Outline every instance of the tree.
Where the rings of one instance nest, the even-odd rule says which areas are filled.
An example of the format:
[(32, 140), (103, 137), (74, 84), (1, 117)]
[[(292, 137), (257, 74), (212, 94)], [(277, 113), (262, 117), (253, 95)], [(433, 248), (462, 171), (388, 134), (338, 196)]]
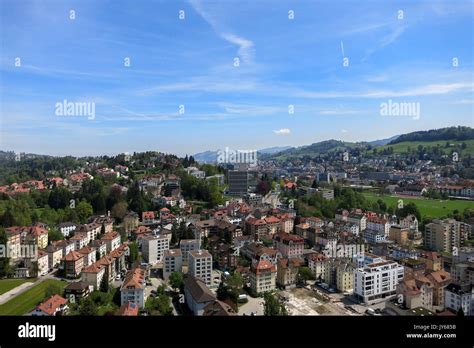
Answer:
[(169, 277), (169, 281), (171, 286), (175, 289), (181, 289), (183, 285), (183, 274), (180, 272), (172, 272)]
[(78, 313), (81, 316), (95, 316), (98, 314), (98, 310), (97, 306), (94, 302), (91, 297), (87, 297), (79, 306)]
[(89, 217), (93, 214), (93, 209), (92, 205), (85, 201), (82, 201), (77, 204), (75, 210), (80, 223), (85, 223)]
[(262, 195), (266, 195), (271, 189), (271, 187), (267, 180), (262, 180), (257, 184), (256, 189), (256, 193), (258, 193)]
[(138, 260), (138, 244), (135, 242), (133, 242), (129, 244), (130, 253), (129, 258), (130, 265), (131, 264), (135, 263), (136, 260)]
[(314, 280), (314, 276), (310, 268), (306, 267), (300, 267), (298, 271), (298, 279), (304, 283), (305, 285), (308, 280)]
[(109, 284), (107, 274), (103, 274), (105, 275), (103, 276), (100, 284), (100, 291), (106, 293), (109, 291)]
[(287, 309), (286, 308), (283, 303), (282, 303), (276, 298), (274, 294), (268, 292), (264, 294), (264, 315), (267, 316), (284, 316), (288, 315)]
[(54, 284), (50, 284), (46, 289), (45, 293), (45, 297), (48, 298), (52, 297), (54, 295), (60, 295), (62, 292), (62, 288), (58, 285)]
[(54, 241), (63, 240), (64, 238), (63, 234), (56, 228), (52, 228), (48, 233), (48, 240), (50, 241)]
[(122, 201), (117, 203), (112, 207), (111, 212), (111, 216), (117, 219), (119, 222), (123, 220), (123, 219), (127, 213), (128, 205), (126, 202)]

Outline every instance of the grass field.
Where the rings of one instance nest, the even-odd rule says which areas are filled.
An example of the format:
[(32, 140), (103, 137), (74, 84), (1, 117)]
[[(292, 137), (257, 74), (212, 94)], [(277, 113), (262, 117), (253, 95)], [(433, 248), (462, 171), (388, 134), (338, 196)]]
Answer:
[(386, 148), (391, 147), (393, 148), (394, 153), (404, 153), (408, 152), (408, 147), (412, 150), (416, 150), (420, 144), (425, 147), (436, 147), (439, 145), (440, 149), (444, 151), (447, 155), (451, 153), (458, 147), (454, 146), (445, 147), (447, 143), (457, 145), (465, 143), (467, 148), (458, 150), (461, 156), (470, 154), (471, 156), (474, 155), (474, 140), (465, 140), (461, 141), (455, 140), (445, 140), (441, 141), (434, 141), (420, 142), (422, 141), (414, 142), (401, 142), (396, 144), (390, 145), (386, 145), (376, 148), (380, 151)]
[(1, 295), (18, 286), (26, 282), (30, 282), (33, 280), (25, 279), (3, 279), (1, 280), (0, 281), (0, 295)]
[(452, 200), (441, 200), (418, 198), (408, 198), (385, 195), (381, 196), (371, 192), (363, 192), (364, 196), (371, 201), (376, 201), (381, 198), (388, 206), (396, 207), (399, 199), (403, 199), (404, 204), (411, 202), (415, 203), (419, 210), (422, 216), (429, 216), (435, 218), (447, 216), (447, 214), (457, 210), (462, 213), (465, 208), (474, 208), (474, 201)]
[(67, 284), (67, 282), (58, 280), (48, 279), (31, 288), (7, 302), (1, 305), (0, 306), (0, 315), (7, 316), (19, 315), (23, 315), (34, 309), (36, 305), (42, 302), (45, 298), (46, 294), (46, 290), (49, 285), (55, 285), (59, 286), (63, 289)]

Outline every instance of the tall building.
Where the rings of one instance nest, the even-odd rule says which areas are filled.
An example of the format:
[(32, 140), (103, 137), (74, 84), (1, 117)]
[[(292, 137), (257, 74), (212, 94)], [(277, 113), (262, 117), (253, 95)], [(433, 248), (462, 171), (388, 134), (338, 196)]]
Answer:
[(188, 264), (188, 252), (191, 251), (200, 249), (200, 245), (199, 240), (195, 239), (183, 239), (181, 240), (180, 241), (180, 248), (182, 255), (182, 260), (184, 264)]
[(395, 262), (391, 261), (385, 261), (368, 264), (365, 267), (359, 268), (354, 271), (354, 292), (357, 297), (365, 303), (370, 303), (379, 299), (395, 295), (396, 291), (396, 287), (403, 278), (404, 274), (404, 267)]
[(206, 250), (199, 250), (188, 251), (188, 274), (199, 279), (203, 280), (207, 286), (212, 286), (212, 255)]
[(182, 254), (180, 249), (172, 249), (168, 250), (165, 250), (164, 254), (163, 271), (163, 278), (167, 280), (168, 279), (170, 274), (174, 272), (182, 272)]
[(471, 225), (451, 219), (446, 219), (442, 220), (436, 219), (425, 226), (424, 242), (424, 246), (428, 249), (432, 250), (452, 253), (454, 251), (453, 247), (459, 248), (464, 245), (465, 240), (467, 240), (471, 231)]
[(169, 250), (169, 239), (165, 236), (154, 236), (148, 235), (141, 238), (142, 244), (142, 253), (145, 260), (149, 263), (154, 263), (162, 261), (164, 254), (165, 250)]
[(244, 170), (228, 170), (228, 195), (242, 196), (247, 194), (249, 185), (248, 174), (247, 170), (243, 171)]

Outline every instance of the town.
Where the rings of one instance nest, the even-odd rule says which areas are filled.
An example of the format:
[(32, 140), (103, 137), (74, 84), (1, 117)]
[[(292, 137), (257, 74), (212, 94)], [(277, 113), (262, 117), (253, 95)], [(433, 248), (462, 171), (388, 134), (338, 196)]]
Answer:
[(397, 141), (379, 146), (363, 143), (350, 145), (332, 141), (310, 145), (322, 149), (318, 154), (308, 153), (308, 147), (284, 150), (275, 154), (259, 154), (249, 163), (222, 161), (199, 161), (199, 155), (180, 157), (155, 151), (99, 157), (56, 157), (1, 152), (0, 221), (0, 315), (61, 316), (193, 316), (273, 316), (296, 315), (397, 316), (474, 316), (474, 180), (470, 150), (473, 140), (471, 127), (435, 131), (431, 137), (452, 132), (456, 138), (434, 144), (438, 139), (426, 139), (426, 145), (394, 152), (409, 140), (421, 137), (418, 133), (404, 135)]

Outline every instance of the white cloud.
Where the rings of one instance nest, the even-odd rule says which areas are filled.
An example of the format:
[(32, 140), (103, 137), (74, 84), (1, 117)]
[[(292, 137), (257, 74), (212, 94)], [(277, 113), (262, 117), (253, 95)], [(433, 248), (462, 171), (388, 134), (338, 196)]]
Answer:
[(239, 46), (238, 53), (240, 57), (244, 62), (248, 63), (252, 62), (254, 53), (254, 44), (252, 41), (234, 34), (228, 30), (224, 29), (222, 25), (215, 14), (209, 11), (204, 8), (202, 2), (198, 0), (190, 0), (190, 3), (193, 8), (212, 28), (220, 37), (229, 42), (235, 45)]
[(272, 131), (277, 135), (289, 135), (291, 133), (290, 129), (286, 128), (281, 129)]

